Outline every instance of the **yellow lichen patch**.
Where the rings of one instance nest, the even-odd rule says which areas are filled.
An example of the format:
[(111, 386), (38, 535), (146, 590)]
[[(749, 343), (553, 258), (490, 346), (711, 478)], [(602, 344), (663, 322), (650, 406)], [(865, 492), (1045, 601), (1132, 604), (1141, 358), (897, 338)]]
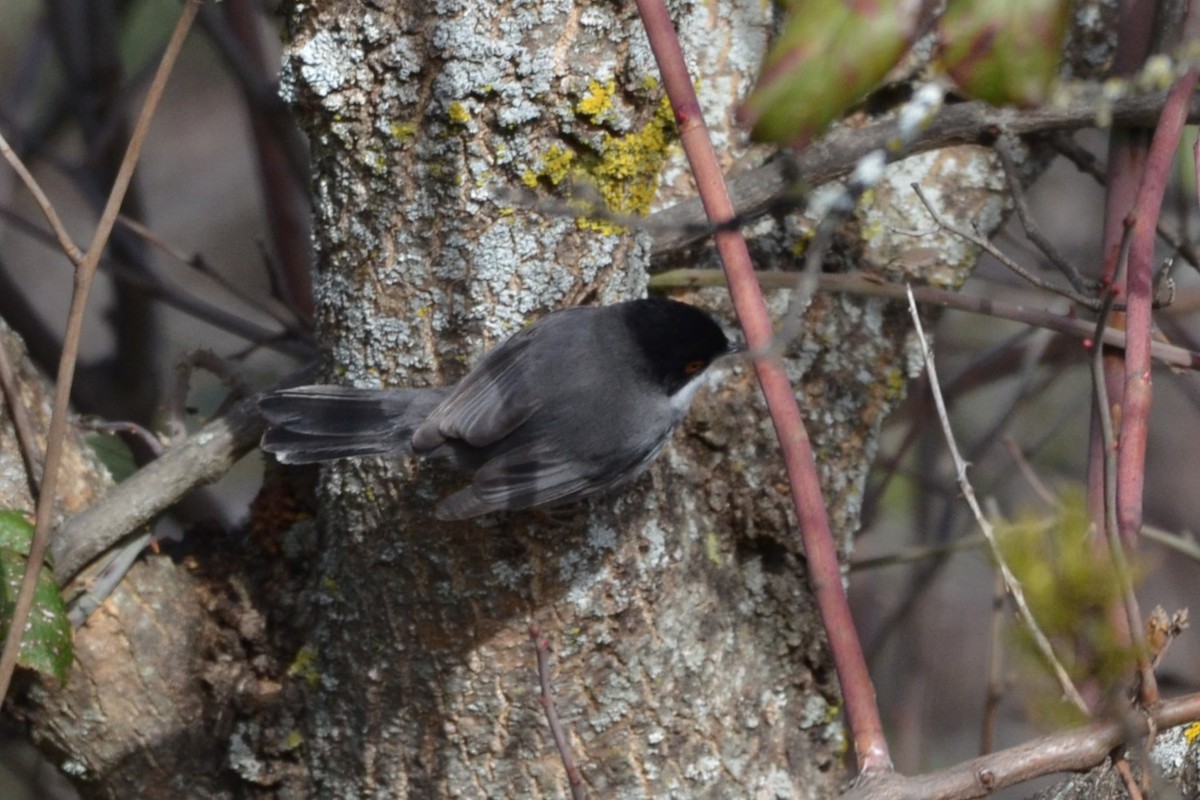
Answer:
[[(558, 144), (552, 145), (541, 158), (536, 168), (526, 170), (520, 178), (525, 185), (534, 188), (541, 183), (558, 186), (569, 179), (577, 184), (591, 186), (604, 202), (604, 210), (618, 214), (647, 214), (657, 190), (659, 175), (675, 141), (674, 119), (669, 102), (664, 98), (650, 121), (640, 129), (624, 135), (603, 133), (597, 150), (569, 149)], [(579, 219), (579, 226), (605, 233), (620, 233), (624, 229), (614, 223), (592, 219)]]
[(594, 122), (605, 122), (613, 117), (613, 97), (616, 91), (615, 81), (609, 81), (605, 85), (596, 80), (590, 80), (587, 92), (576, 106), (576, 112)]
[(1197, 739), (1200, 739), (1200, 722), (1196, 722), (1191, 724), (1184, 729), (1184, 736), (1187, 742), (1190, 744), (1194, 743)]
[(454, 102), (448, 107), (448, 115), (451, 122), (462, 125), (470, 121), (471, 117), (470, 113), (462, 103)]
[(553, 185), (557, 186), (569, 175), (576, 158), (576, 153), (555, 143), (542, 158), (540, 175), (546, 178)]
[(417, 127), (415, 123), (391, 122), (389, 129), (392, 138), (401, 143), (409, 143), (415, 136), (417, 131)]
[(287, 675), (299, 678), (311, 686), (315, 686), (320, 677), (316, 664), (317, 653), (314, 647), (306, 645), (298, 650), (292, 663), (287, 670)]
[(605, 134), (599, 154), (600, 161), (589, 173), (596, 182), (610, 210), (617, 212), (644, 214), (648, 212), (657, 188), (659, 173), (675, 140), (674, 118), (669, 102), (664, 97), (652, 119), (639, 130), (622, 136)]

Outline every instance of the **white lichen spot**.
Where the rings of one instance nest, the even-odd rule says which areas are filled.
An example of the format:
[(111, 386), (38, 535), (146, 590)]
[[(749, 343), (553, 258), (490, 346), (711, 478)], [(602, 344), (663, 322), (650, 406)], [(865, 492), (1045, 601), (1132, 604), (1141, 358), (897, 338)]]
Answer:
[(300, 73), (308, 87), (318, 96), (326, 97), (350, 84), (354, 70), (363, 61), (363, 52), (355, 43), (345, 41), (328, 31), (321, 30), (295, 52), (295, 59), (300, 65)]

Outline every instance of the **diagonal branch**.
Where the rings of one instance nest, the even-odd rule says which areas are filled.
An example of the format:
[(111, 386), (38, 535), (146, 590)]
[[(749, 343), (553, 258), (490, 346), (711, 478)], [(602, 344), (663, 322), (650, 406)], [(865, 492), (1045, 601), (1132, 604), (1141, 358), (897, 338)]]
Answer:
[[(991, 143), (999, 130), (1016, 136), (1097, 127), (1099, 109), (1108, 108), (1112, 117), (1104, 121), (1117, 126), (1154, 126), (1167, 97), (1164, 91), (1123, 97), (1111, 102), (1105, 97), (1103, 87), (1097, 84), (1076, 90), (1067, 102), (1026, 110), (994, 107), (979, 101), (946, 106), (906, 151), (915, 154), (963, 143)], [(868, 152), (885, 147), (889, 138), (895, 134), (895, 122), (887, 118), (858, 129), (844, 128), (832, 131), (799, 153), (780, 154), (756, 169), (747, 170), (729, 180), (728, 189), (734, 209), (743, 223), (773, 211), (781, 202), (789, 208), (797, 206), (797, 192), (804, 188), (818, 186), (848, 172)], [(714, 226), (707, 219), (700, 198), (676, 204), (652, 215), (649, 221), (654, 237), (653, 254), (657, 256), (678, 250), (711, 234)], [(1189, 120), (1200, 118), (1200, 97), (1192, 97), (1188, 111)]]
[(159, 101), (187, 34), (203, 0), (189, 0), (184, 6), (143, 105), (113, 187), (90, 244), (77, 270), (58, 373), (46, 455), (43, 480), (37, 504), (37, 521), (29, 556), (0, 659), (0, 699), (6, 695), (17, 660), (22, 637), (31, 608), (38, 575), (49, 547), (56, 486), (62, 456), (70, 397), (86, 307), (99, 260), (114, 225)]

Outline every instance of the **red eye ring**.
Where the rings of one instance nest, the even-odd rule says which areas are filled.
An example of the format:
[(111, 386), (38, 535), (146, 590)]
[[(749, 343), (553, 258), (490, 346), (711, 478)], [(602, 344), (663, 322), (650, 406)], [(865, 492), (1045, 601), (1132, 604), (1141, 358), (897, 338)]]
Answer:
[(694, 360), (684, 364), (684, 373), (688, 375), (694, 375), (702, 371), (705, 366), (705, 362), (702, 360)]

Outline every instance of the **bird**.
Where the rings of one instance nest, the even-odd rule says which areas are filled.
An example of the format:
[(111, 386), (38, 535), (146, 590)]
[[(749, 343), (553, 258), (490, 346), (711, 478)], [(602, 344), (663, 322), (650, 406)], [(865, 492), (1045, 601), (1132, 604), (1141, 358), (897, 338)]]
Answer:
[(268, 425), (260, 446), (284, 464), (306, 464), (352, 457), (416, 455), (447, 464), (452, 470), (471, 474), (469, 484), (437, 502), (433, 513), (439, 520), (463, 520), (498, 512), (565, 505), (615, 489), (646, 471), (686, 414), (708, 368), (719, 359), (742, 350), (709, 314), (693, 305), (654, 296), (605, 306), (579, 306), (551, 312), (490, 350), (457, 385), (431, 388), (358, 388), (328, 385), (299, 386), (264, 393), (257, 404)]

